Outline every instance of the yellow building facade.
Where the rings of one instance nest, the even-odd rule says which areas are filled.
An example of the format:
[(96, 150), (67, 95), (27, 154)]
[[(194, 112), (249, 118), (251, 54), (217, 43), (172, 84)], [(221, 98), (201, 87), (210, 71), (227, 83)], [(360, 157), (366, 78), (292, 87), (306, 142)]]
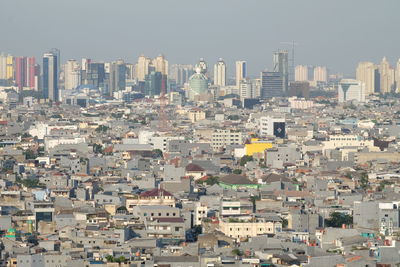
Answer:
[(245, 144), (245, 152), (247, 156), (252, 156), (257, 153), (264, 153), (265, 150), (273, 148), (273, 143), (264, 141), (259, 141), (259, 140), (255, 138), (251, 140), (251, 144)]

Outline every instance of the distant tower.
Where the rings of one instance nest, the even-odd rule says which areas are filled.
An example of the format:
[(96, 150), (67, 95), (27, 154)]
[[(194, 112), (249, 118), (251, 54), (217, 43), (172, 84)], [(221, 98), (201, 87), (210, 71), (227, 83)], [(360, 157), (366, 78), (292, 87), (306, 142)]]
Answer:
[(168, 75), (168, 62), (165, 58), (164, 55), (159, 55), (159, 56), (154, 59), (153, 58), (152, 64), (154, 67), (156, 72), (160, 72), (163, 75)]
[(394, 84), (395, 75), (394, 74), (394, 70), (390, 65), (386, 57), (384, 57), (381, 62), (379, 66), (380, 82), (380, 89), (381, 93), (390, 93)]
[(43, 59), (43, 88), (44, 98), (53, 101), (58, 101), (59, 99), (58, 80), (58, 59), (57, 55), (51, 52), (49, 53), (44, 54)]
[(261, 98), (263, 99), (275, 97), (281, 97), (284, 95), (283, 86), (283, 77), (281, 72), (262, 72), (261, 75)]
[(396, 79), (395, 77), (396, 83), (396, 92), (400, 92), (400, 58), (397, 62), (396, 69)]
[(138, 59), (138, 61), (135, 67), (136, 74), (136, 78), (140, 81), (144, 81), (147, 74), (149, 74), (149, 67), (151, 64), (151, 59), (147, 58), (143, 55), (140, 55)]
[(200, 58), (200, 59), (197, 65), (200, 69), (200, 72), (205, 75), (206, 75), (208, 69), (207, 68), (207, 64), (203, 58)]
[(247, 76), (247, 65), (246, 61), (236, 61), (236, 86), (239, 87), (241, 81), (244, 80)]
[(314, 81), (317, 82), (322, 82), (326, 83), (327, 81), (327, 68), (323, 66), (318, 66), (314, 68)]
[(295, 81), (308, 81), (308, 66), (304, 65), (299, 65), (295, 67)]
[(226, 86), (226, 65), (222, 58), (220, 58), (218, 62), (214, 65), (214, 84), (220, 86)]
[(33, 57), (16, 57), (15, 60), (15, 81), (17, 86), (20, 91), (24, 88), (35, 89), (35, 58)]
[(273, 71), (281, 73), (283, 82), (283, 91), (286, 93), (288, 91), (289, 73), (289, 62), (288, 51), (286, 50), (279, 50), (273, 53)]
[(365, 85), (365, 91), (366, 95), (369, 95), (374, 93), (375, 92), (379, 91), (379, 86), (377, 86), (377, 82), (379, 82), (379, 77), (378, 68), (374, 63), (370, 62), (360, 62), (357, 67), (356, 72), (356, 80), (363, 82)]
[(123, 60), (117, 60), (116, 62), (112, 62), (110, 65), (109, 76), (109, 94), (112, 98), (114, 92), (119, 91), (125, 90), (126, 84), (126, 78), (127, 70), (126, 65)]
[(64, 79), (65, 79), (64, 83), (64, 87), (66, 90), (70, 90), (75, 89), (80, 85), (81, 76), (81, 72), (80, 67), (76, 60), (71, 59), (66, 62), (64, 69)]

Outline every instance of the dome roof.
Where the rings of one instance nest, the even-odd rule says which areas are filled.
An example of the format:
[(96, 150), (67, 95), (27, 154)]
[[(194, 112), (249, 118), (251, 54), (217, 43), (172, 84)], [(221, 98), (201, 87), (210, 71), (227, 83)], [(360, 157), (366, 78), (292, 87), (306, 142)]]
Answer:
[(190, 80), (208, 80), (208, 79), (204, 74), (200, 73), (196, 73), (192, 75), (189, 79)]

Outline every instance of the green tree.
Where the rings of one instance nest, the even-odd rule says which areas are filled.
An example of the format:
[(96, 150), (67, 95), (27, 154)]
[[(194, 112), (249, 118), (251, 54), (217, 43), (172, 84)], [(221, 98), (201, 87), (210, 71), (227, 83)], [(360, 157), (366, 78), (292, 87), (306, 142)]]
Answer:
[(29, 138), (33, 136), (28, 133), (24, 133), (20, 136), (23, 138)]
[(93, 147), (93, 152), (96, 153), (102, 154), (104, 150), (103, 149), (102, 145), (98, 144), (94, 144)]
[(162, 158), (163, 156), (163, 152), (159, 149), (154, 149), (153, 151), (153, 155), (158, 158)]
[(333, 227), (338, 228), (342, 227), (343, 223), (345, 225), (352, 225), (353, 223), (353, 217), (350, 215), (345, 214), (338, 212), (334, 212), (330, 214), (330, 218), (329, 219), (325, 219), (325, 225), (328, 227)]
[(233, 174), (238, 174), (239, 176), (242, 172), (242, 170), (241, 169), (235, 169), (234, 171), (233, 169)]
[(37, 158), (36, 157), (36, 156), (35, 152), (29, 149), (23, 152), (23, 153), (25, 156), (26, 160), (33, 159)]
[(242, 256), (243, 254), (244, 253), (240, 250), (236, 248), (237, 249), (233, 249), (231, 252), (233, 255), (238, 256)]
[(377, 191), (383, 191), (383, 189), (384, 189), (386, 185), (391, 185), (394, 183), (390, 181), (386, 181), (384, 180), (385, 181), (381, 181), (377, 189)]
[(218, 183), (219, 181), (219, 177), (217, 176), (211, 176), (204, 182), (208, 185), (213, 185)]
[(109, 129), (109, 127), (104, 125), (100, 125), (96, 128), (96, 132), (100, 133), (103, 132), (103, 133), (108, 131)]
[(364, 171), (361, 175), (360, 180), (360, 185), (363, 190), (366, 190), (369, 186), (368, 174), (365, 172)]
[(226, 118), (229, 120), (239, 120), (240, 119), (239, 115), (230, 115)]
[(287, 228), (288, 226), (288, 220), (286, 218), (282, 218), (282, 228)]
[(240, 166), (244, 166), (247, 162), (253, 161), (253, 157), (252, 156), (244, 155), (240, 160)]

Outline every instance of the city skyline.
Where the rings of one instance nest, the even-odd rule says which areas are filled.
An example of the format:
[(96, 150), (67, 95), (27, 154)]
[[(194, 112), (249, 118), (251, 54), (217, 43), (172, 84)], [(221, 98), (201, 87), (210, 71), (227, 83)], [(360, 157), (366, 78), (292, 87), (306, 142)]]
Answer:
[[(379, 61), (385, 55), (391, 64), (395, 64), (398, 56), (396, 46), (400, 37), (386, 33), (396, 31), (396, 25), (388, 22), (394, 21), (400, 3), (396, 1), (386, 1), (378, 3), (374, 1), (338, 1), (327, 3), (309, 0), (298, 4), (291, 1), (269, 2), (249, 1), (245, 3), (235, 1), (231, 6), (225, 1), (214, 3), (207, 0), (195, 6), (185, 5), (179, 0), (169, 3), (154, 4), (140, 1), (133, 2), (121, 1), (119, 5), (96, 1), (97, 7), (93, 7), (93, 0), (79, 2), (79, 8), (93, 11), (90, 13), (74, 8), (78, 2), (74, 0), (56, 4), (46, 0), (39, 0), (34, 3), (27, 1), (1, 1), (0, 8), (8, 11), (0, 20), (2, 24), (13, 26), (0, 29), (1, 36), (8, 36), (3, 40), (1, 50), (12, 54), (38, 57), (52, 47), (58, 47), (62, 52), (61, 61), (86, 57), (98, 60), (111, 61), (121, 58), (132, 63), (142, 53), (155, 58), (160, 52), (167, 56), (171, 63), (192, 64), (200, 58), (205, 58), (207, 62), (213, 62), (222, 57), (228, 66), (234, 66), (235, 61), (242, 59), (248, 62), (250, 75), (258, 75), (262, 70), (272, 70), (271, 53), (279, 49), (291, 49), (291, 46), (282, 43), (294, 40), (297, 44), (296, 49), (296, 64), (328, 66), (334, 72), (340, 72), (348, 76), (355, 76), (354, 69), (360, 61)], [(328, 19), (324, 14), (328, 11), (332, 14), (340, 14), (340, 20)], [(153, 14), (145, 26), (141, 22), (149, 11)], [(247, 38), (238, 38), (239, 33), (245, 31)], [(234, 73), (234, 68), (227, 68), (229, 77)], [(386, 12), (374, 12), (383, 8)], [(216, 20), (221, 16), (225, 20)], [(25, 40), (30, 40), (28, 47)], [(352, 10), (361, 11), (355, 14)], [(64, 12), (48, 12), (62, 10)]]

